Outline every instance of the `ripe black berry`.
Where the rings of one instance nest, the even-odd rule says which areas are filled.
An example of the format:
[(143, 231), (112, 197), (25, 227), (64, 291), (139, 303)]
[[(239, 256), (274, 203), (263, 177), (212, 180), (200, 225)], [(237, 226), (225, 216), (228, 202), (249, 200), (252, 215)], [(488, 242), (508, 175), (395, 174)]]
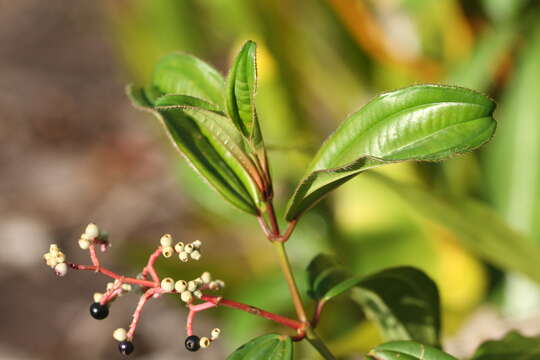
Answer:
[(108, 316), (109, 312), (109, 311), (108, 307), (97, 302), (94, 303), (90, 305), (90, 313), (93, 318), (100, 320), (104, 319)]
[(187, 337), (185, 341), (185, 345), (186, 349), (192, 352), (198, 351), (200, 348), (200, 339), (199, 337), (195, 335), (190, 335), (192, 336)]
[(132, 342), (126, 340), (119, 343), (118, 348), (121, 354), (125, 355), (129, 355), (133, 352), (134, 348), (134, 346)]

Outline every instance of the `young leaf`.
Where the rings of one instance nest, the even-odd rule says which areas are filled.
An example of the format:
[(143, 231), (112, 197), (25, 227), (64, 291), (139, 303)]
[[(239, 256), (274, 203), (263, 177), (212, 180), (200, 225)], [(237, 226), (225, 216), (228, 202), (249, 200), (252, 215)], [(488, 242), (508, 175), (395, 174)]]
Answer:
[(457, 360), (456, 358), (436, 348), (413, 341), (396, 341), (383, 344), (370, 351), (367, 358), (375, 360)]
[(312, 297), (324, 303), (348, 290), (353, 289), (353, 299), (361, 305), (369, 318), (377, 323), (386, 340), (414, 340), (435, 346), (439, 346), (440, 324), (439, 295), (435, 283), (420, 270), (410, 267), (400, 267), (388, 269), (366, 277), (351, 277), (340, 267), (336, 263), (334, 259), (326, 255), (317, 255), (308, 266), (308, 274), (309, 292)]
[(511, 359), (530, 360), (540, 359), (540, 338), (525, 337), (516, 332), (509, 332), (503, 339), (495, 341), (489, 341), (482, 344), (477, 350), (471, 360), (507, 360)]
[(483, 95), (468, 89), (438, 85), (417, 85), (380, 95), (347, 119), (341, 125), (325, 142), (316, 155), (288, 204), (286, 217), (289, 221), (297, 218), (330, 191), (359, 173), (368, 169), (388, 163), (408, 160), (431, 161), (441, 160), (450, 156), (475, 149), (489, 140), (495, 131), (496, 124), (492, 116), (495, 106), (492, 100)]
[(242, 150), (241, 144), (242, 140), (240, 135), (227, 118), (217, 111), (215, 105), (208, 103), (203, 100), (183, 95), (166, 95), (154, 101), (157, 107), (153, 107), (147, 98), (147, 92), (130, 86), (128, 90), (128, 94), (135, 105), (154, 114), (164, 126), (172, 142), (185, 157), (196, 171), (220, 194), (233, 205), (246, 212), (258, 214), (260, 177), (252, 161)]
[(244, 45), (240, 52), (237, 56), (227, 78), (226, 89), (227, 87), (226, 103), (227, 113), (241, 133), (248, 139), (253, 140), (254, 145), (259, 145), (260, 141), (262, 140), (255, 107), (255, 95), (257, 82), (256, 55), (256, 43), (252, 41), (248, 41)]
[[(225, 88), (225, 84), (223, 76), (211, 66), (205, 62), (191, 55), (180, 53), (173, 53), (160, 59), (155, 68), (152, 80), (152, 88), (155, 93), (163, 95), (172, 94), (186, 95), (205, 100), (215, 105), (220, 109), (224, 109), (224, 100), (223, 95)], [(153, 100), (152, 97), (148, 100)]]
[(253, 339), (240, 347), (227, 357), (227, 360), (289, 360), (293, 359), (293, 346), (291, 338), (276, 334), (267, 334)]

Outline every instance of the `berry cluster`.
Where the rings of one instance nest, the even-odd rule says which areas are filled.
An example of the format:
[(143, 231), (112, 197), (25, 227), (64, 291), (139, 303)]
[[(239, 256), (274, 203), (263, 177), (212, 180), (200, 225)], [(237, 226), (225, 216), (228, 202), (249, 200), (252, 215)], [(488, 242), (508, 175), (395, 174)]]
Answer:
[(66, 258), (63, 252), (62, 253), (56, 244), (51, 244), (48, 252), (43, 255), (43, 258), (48, 266), (52, 268), (55, 272), (57, 276), (64, 277), (67, 273), (68, 267), (66, 263)]
[(134, 348), (132, 341), (143, 307), (150, 298), (158, 298), (164, 294), (176, 294), (189, 309), (188, 318), (186, 328), (188, 336), (185, 342), (186, 349), (190, 351), (196, 351), (201, 348), (206, 348), (219, 337), (220, 331), (217, 327), (212, 330), (210, 337), (200, 337), (193, 335), (192, 324), (196, 313), (219, 305), (223, 298), (205, 294), (206, 291), (216, 291), (221, 289), (226, 285), (220, 280), (213, 280), (209, 272), (202, 273), (200, 277), (189, 281), (183, 280), (176, 281), (169, 277), (160, 279), (154, 267), (155, 262), (161, 254), (166, 258), (170, 258), (175, 251), (178, 255), (179, 259), (183, 262), (200, 259), (202, 242), (198, 240), (186, 244), (179, 242), (172, 246), (172, 237), (169, 233), (160, 237), (160, 245), (149, 257), (147, 264), (136, 278), (122, 276), (102, 267), (96, 253), (96, 246), (104, 253), (110, 246), (107, 235), (99, 229), (97, 225), (91, 223), (86, 228), (84, 233), (80, 236), (78, 243), (81, 249), (89, 251), (92, 265), (82, 265), (66, 262), (65, 256), (54, 243), (43, 257), (47, 264), (52, 268), (58, 276), (64, 276), (69, 268), (77, 270), (92, 270), (110, 277), (115, 281), (107, 283), (105, 293), (96, 292), (89, 310), (92, 317), (98, 320), (104, 319), (108, 316), (111, 303), (125, 293), (132, 291), (134, 285), (138, 286), (143, 292), (133, 315), (133, 319), (128, 329), (118, 328), (113, 333), (113, 338), (119, 342), (118, 349), (122, 354), (127, 355), (133, 352)]

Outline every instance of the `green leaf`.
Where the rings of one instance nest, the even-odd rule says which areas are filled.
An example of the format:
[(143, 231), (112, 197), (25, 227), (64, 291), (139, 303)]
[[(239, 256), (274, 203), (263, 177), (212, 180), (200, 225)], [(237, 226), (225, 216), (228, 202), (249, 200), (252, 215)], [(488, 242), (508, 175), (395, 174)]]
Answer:
[(493, 101), (482, 94), (463, 88), (438, 85), (417, 85), (380, 95), (347, 119), (325, 142), (309, 166), (307, 172), (288, 204), (286, 218), (290, 221), (297, 218), (330, 191), (361, 172), (388, 163), (409, 160), (432, 161), (441, 160), (453, 155), (473, 150), (488, 141), (495, 131), (496, 124), (492, 116), (495, 106)]
[(166, 95), (156, 100), (156, 107), (152, 107), (144, 90), (129, 86), (128, 94), (135, 105), (154, 114), (161, 121), (174, 145), (185, 157), (195, 170), (221, 195), (232, 204), (242, 210), (254, 214), (258, 214), (260, 177), (255, 166), (250, 158), (243, 152), (241, 135), (234, 127), (227, 118), (217, 111), (215, 105), (190, 96), (180, 95)]
[(227, 113), (241, 133), (248, 139), (252, 139), (254, 144), (258, 145), (262, 139), (258, 122), (255, 104), (255, 97), (257, 82), (256, 43), (252, 41), (247, 41), (237, 56), (228, 74), (226, 88), (227, 88), (226, 103)]
[(308, 275), (309, 293), (313, 298), (322, 302), (326, 302), (348, 290), (353, 289), (353, 299), (361, 305), (368, 317), (377, 323), (384, 337), (388, 340), (415, 340), (435, 346), (439, 346), (440, 326), (439, 294), (435, 283), (426, 274), (419, 270), (411, 267), (398, 267), (385, 270), (366, 277), (350, 277), (329, 255), (318, 255), (312, 260), (307, 269)]
[(227, 357), (227, 360), (280, 360), (293, 359), (293, 346), (291, 338), (276, 334), (267, 334), (253, 339), (240, 347)]
[(491, 209), (485, 205), (473, 199), (460, 197), (456, 198), (448, 198), (433, 194), (420, 187), (396, 181), (380, 174), (373, 173), (369, 175), (378, 179), (403, 198), (406, 203), (423, 216), (444, 226), (454, 233), (463, 245), (483, 259), (504, 269), (516, 271), (525, 274), (533, 280), (540, 283), (540, 269), (537, 264), (540, 257), (540, 247), (511, 228)]
[(456, 358), (436, 348), (413, 341), (396, 341), (383, 344), (370, 351), (367, 358), (377, 360), (457, 360)]
[(540, 359), (540, 337), (525, 337), (516, 332), (509, 332), (503, 339), (495, 341), (489, 341), (482, 344), (477, 350), (471, 360), (507, 360), (511, 359), (528, 360), (535, 360)]
[(224, 101), (223, 94), (225, 90), (225, 84), (223, 76), (215, 69), (205, 62), (191, 55), (180, 53), (175, 53), (165, 56), (158, 62), (153, 73), (152, 84), (154, 90), (163, 95), (177, 94), (180, 95), (186, 95), (205, 100), (215, 105), (220, 109), (224, 109)]

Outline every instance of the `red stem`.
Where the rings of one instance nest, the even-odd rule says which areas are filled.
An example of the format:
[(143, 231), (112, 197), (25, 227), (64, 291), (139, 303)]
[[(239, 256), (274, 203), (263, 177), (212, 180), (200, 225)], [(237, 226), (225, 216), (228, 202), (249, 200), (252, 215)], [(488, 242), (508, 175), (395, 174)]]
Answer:
[(143, 309), (146, 303), (149, 299), (151, 297), (155, 294), (159, 294), (162, 290), (159, 288), (153, 288), (146, 291), (140, 298), (137, 306), (135, 310), (133, 315), (133, 319), (131, 323), (126, 337), (130, 340), (132, 339), (134, 334)]
[(206, 302), (204, 303), (195, 305), (191, 304), (190, 303), (189, 308), (190, 310), (187, 318), (186, 327), (186, 331), (188, 336), (194, 335), (193, 334), (193, 323), (196, 313), (212, 308), (217, 306), (217, 304), (213, 302)]
[(319, 321), (321, 314), (326, 303), (325, 301), (321, 300), (317, 302), (317, 305), (311, 321), (311, 325), (314, 329), (317, 325)]
[(201, 298), (202, 300), (213, 303), (217, 306), (224, 306), (240, 310), (251, 314), (257, 316), (262, 317), (267, 319), (281, 324), (288, 327), (297, 330), (301, 330), (306, 326), (302, 322), (278, 315), (246, 304), (241, 303), (215, 296), (203, 295)]
[(150, 275), (154, 281), (154, 282), (159, 283), (160, 281), (159, 277), (156, 272), (154, 268), (155, 261), (158, 259), (162, 252), (162, 248), (158, 247), (150, 256), (147, 263), (146, 267), (143, 270), (142, 275), (146, 278), (147, 278), (147, 274), (151, 274)]
[(156, 282), (145, 280), (121, 276), (105, 268), (101, 267), (97, 267), (93, 265), (82, 265), (78, 264), (68, 263), (70, 267), (76, 270), (90, 270), (98, 272), (103, 274), (114, 279), (121, 281), (125, 283), (133, 284), (151, 288), (160, 286), (160, 284)]

